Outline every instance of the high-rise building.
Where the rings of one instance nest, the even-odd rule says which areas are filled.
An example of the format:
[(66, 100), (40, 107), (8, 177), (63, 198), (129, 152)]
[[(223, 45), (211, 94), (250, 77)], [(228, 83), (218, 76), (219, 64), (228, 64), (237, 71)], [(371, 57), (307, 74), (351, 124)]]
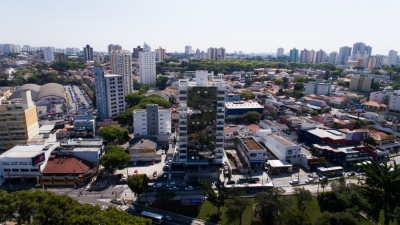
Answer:
[(90, 47), (90, 45), (85, 45), (87, 46), (83, 48), (84, 56), (85, 63), (87, 61), (93, 61), (94, 56), (93, 53), (93, 49), (94, 48)]
[(320, 51), (316, 52), (315, 63), (322, 63), (326, 62), (326, 57), (327, 57), (326, 53), (322, 50), (318, 50)]
[(160, 49), (155, 49), (155, 51), (156, 61), (159, 62), (164, 61), (166, 57), (166, 50), (161, 47), (158, 48)]
[(44, 62), (46, 63), (50, 63), (54, 61), (54, 54), (53, 47), (46, 47), (43, 52), (44, 56)]
[(67, 55), (63, 53), (59, 54), (56, 56), (56, 57), (55, 61), (58, 62), (68, 62), (68, 55)]
[(123, 82), (124, 96), (132, 92), (133, 88), (132, 66), (132, 61), (130, 52), (126, 50), (114, 50), (111, 52), (110, 59), (110, 63), (111, 73), (114, 74), (121, 75), (122, 77)]
[(225, 58), (225, 50), (226, 52), (225, 48), (221, 47), (217, 49), (217, 54), (216, 59), (219, 60), (224, 60)]
[(310, 62), (310, 51), (306, 49), (302, 50), (301, 49), (300, 56), (300, 63), (305, 63)]
[(134, 127), (135, 135), (165, 135), (171, 133), (171, 109), (164, 109), (160, 108), (157, 104), (148, 104), (145, 109), (138, 109), (134, 110), (133, 114), (134, 122)]
[(332, 52), (329, 54), (329, 58), (328, 62), (335, 65), (338, 64), (338, 53), (336, 52)]
[(118, 45), (111, 44), (109, 45), (108, 46), (108, 51), (109, 55), (113, 50), (122, 50), (122, 46), (121, 46), (117, 44)]
[(290, 51), (289, 58), (289, 62), (298, 62), (299, 58), (298, 50), (295, 48), (291, 50)]
[(368, 69), (372, 69), (376, 67), (380, 67), (381, 66), (383, 62), (381, 61), (381, 57), (379, 56), (370, 56), (372, 57), (368, 57), (366, 62), (366, 66), (364, 66)]
[(97, 116), (102, 119), (116, 118), (121, 112), (125, 110), (125, 98), (123, 84), (123, 78), (121, 75), (113, 74), (105, 74), (103, 67), (99, 66), (95, 66), (94, 68), (95, 88), (96, 96)]
[(279, 48), (277, 49), (277, 53), (276, 57), (279, 58), (277, 57), (282, 57), (284, 54), (284, 49), (283, 48)]
[(140, 47), (142, 46), (138, 46), (135, 48), (133, 48), (133, 52), (132, 56), (134, 59), (138, 59), (139, 57), (139, 52), (142, 52), (143, 50), (144, 49)]
[[(224, 110), (226, 91), (226, 83), (221, 79), (215, 79), (213, 74), (206, 71), (196, 71), (196, 76), (193, 81), (186, 79), (179, 80), (179, 128), (177, 133), (178, 139), (178, 157), (179, 163), (184, 163), (188, 165), (197, 165), (208, 166), (211, 164), (219, 164), (223, 162), (224, 140), (224, 130), (225, 114)], [(190, 176), (196, 175), (196, 179), (198, 174), (186, 174), (191, 179), (195, 178)]]
[(389, 66), (397, 66), (398, 58), (397, 53), (399, 52), (392, 50), (390, 50), (388, 56), (388, 62)]
[(31, 47), (28, 45), (24, 45), (22, 49), (22, 51), (29, 52), (31, 51)]
[(75, 55), (79, 53), (79, 48), (68, 48), (70, 47), (66, 48), (66, 54), (71, 55)]
[(192, 54), (192, 47), (190, 46), (185, 46), (185, 54), (188, 55)]
[(358, 42), (354, 44), (353, 45), (353, 49), (352, 54), (356, 54), (357, 52), (361, 53), (365, 53), (364, 52), (369, 56), (371, 56), (372, 52), (372, 47), (365, 45), (366, 44), (362, 42)]
[(344, 46), (339, 49), (338, 63), (337, 61), (338, 66), (339, 65), (346, 65), (346, 63), (351, 55), (352, 53), (352, 48), (347, 46)]
[(315, 63), (316, 63), (316, 58), (317, 52), (313, 50), (312, 50), (310, 51), (309, 52), (309, 58), (308, 62)]
[(6, 104), (0, 102), (0, 145), (0, 153), (4, 152), (14, 146), (26, 144), (28, 140), (39, 134), (38, 118), (37, 113), (36, 106), (32, 100), (31, 91), (29, 90), (23, 90), (21, 93), (22, 103)]
[(215, 53), (214, 48), (210, 47), (212, 48), (208, 48), (207, 51), (207, 58), (210, 59), (215, 59), (216, 57), (216, 51)]
[(156, 69), (155, 52), (151, 52), (151, 48), (145, 43), (143, 47), (143, 51), (139, 53), (139, 67), (140, 83), (142, 84), (155, 85), (156, 83)]

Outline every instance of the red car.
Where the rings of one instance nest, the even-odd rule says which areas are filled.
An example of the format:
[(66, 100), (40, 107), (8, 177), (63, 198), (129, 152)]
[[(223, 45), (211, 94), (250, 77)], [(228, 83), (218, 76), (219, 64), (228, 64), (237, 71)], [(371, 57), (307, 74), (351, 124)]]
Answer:
[(135, 170), (134, 173), (137, 174), (138, 172), (138, 170)]
[(155, 161), (153, 159), (150, 164), (153, 165), (154, 165)]

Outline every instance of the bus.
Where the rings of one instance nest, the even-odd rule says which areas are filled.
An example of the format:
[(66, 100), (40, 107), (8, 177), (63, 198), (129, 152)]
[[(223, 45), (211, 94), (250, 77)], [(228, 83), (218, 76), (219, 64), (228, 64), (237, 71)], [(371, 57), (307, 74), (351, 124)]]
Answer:
[(333, 177), (336, 176), (343, 176), (344, 171), (343, 167), (339, 166), (335, 167), (331, 167), (327, 168), (323, 167), (318, 167), (317, 170), (317, 174), (321, 176)]
[(266, 191), (274, 187), (274, 186), (273, 182), (266, 182), (268, 183), (260, 184), (262, 183), (252, 184), (239, 184), (227, 185), (225, 186), (229, 194), (233, 194), (233, 192), (238, 191), (243, 192), (243, 194), (254, 194), (260, 192)]
[(142, 211), (141, 216), (143, 217), (152, 219), (152, 223), (155, 224), (162, 224), (163, 220), (163, 216), (155, 213), (153, 213), (146, 211)]

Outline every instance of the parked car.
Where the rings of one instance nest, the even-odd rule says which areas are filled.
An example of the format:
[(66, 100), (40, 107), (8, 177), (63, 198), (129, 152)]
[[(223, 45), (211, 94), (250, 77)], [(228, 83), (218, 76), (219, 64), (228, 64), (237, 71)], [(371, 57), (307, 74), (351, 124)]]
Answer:
[(314, 178), (309, 178), (305, 180), (305, 183), (309, 184), (307, 183), (313, 183), (314, 182)]
[(126, 181), (127, 180), (127, 176), (125, 175), (123, 175), (121, 179), (121, 181)]
[(327, 177), (325, 176), (320, 176), (319, 179), (321, 181), (325, 178)]
[(178, 186), (182, 187), (186, 187), (187, 186), (186, 183), (182, 183)]
[(355, 176), (356, 175), (355, 171), (352, 171), (346, 174), (349, 176)]
[(187, 191), (189, 191), (193, 190), (193, 187), (192, 186), (188, 186), (184, 189)]
[(235, 181), (231, 180), (226, 183), (228, 184), (235, 184)]
[(290, 182), (291, 185), (296, 185), (300, 184), (299, 180), (293, 180), (291, 181)]
[(175, 186), (172, 187), (168, 189), (171, 191), (175, 191), (179, 190), (179, 188)]

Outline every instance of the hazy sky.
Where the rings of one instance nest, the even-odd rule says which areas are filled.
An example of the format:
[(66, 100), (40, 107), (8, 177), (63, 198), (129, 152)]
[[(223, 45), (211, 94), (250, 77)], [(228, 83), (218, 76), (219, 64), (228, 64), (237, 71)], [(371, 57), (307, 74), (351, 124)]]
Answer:
[(107, 44), (120, 44), (124, 49), (132, 51), (133, 47), (147, 43), (154, 49), (160, 46), (171, 52), (183, 52), (186, 45), (206, 51), (208, 47), (225, 47), (227, 52), (240, 51), (247, 52), (276, 52), (277, 47), (283, 47), (286, 53), (292, 48), (317, 50), (322, 49), (328, 53), (339, 50), (340, 46), (352, 46), (356, 42), (363, 42), (373, 47), (372, 54), (388, 54), (389, 50), (400, 50), (399, 11), (400, 1), (394, 0), (280, 0), (223, 0), (161, 0), (157, 1), (153, 0), (136, 1), (132, 0), (10, 0), (1, 0), (0, 5), (0, 43), (6, 43), (35, 46), (53, 46), (58, 48), (75, 47), (81, 48), (87, 44), (91, 45), (95, 51), (107, 51)]

